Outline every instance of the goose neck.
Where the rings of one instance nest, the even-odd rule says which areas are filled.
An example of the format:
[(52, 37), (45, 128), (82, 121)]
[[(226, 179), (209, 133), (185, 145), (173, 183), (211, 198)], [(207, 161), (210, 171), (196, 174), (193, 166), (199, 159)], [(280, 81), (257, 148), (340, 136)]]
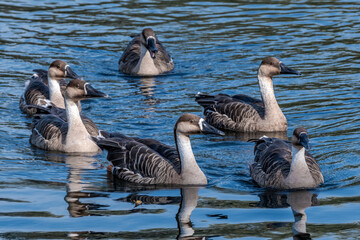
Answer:
[(265, 118), (269, 118), (273, 116), (279, 116), (283, 115), (281, 110), (277, 102), (274, 91), (272, 78), (268, 76), (259, 75), (258, 78), (261, 95), (265, 108)]
[(189, 136), (185, 135), (185, 134), (175, 130), (175, 134), (176, 146), (179, 154), (181, 166), (181, 170), (180, 175), (182, 184), (197, 184), (202, 185), (207, 184), (207, 180), (205, 174), (201, 170), (196, 161), (193, 153)]
[(135, 68), (134, 67), (134, 72), (139, 75), (155, 75), (159, 74), (159, 70), (156, 67), (153, 59), (151, 58), (150, 53), (146, 47), (142, 44), (140, 44), (141, 48), (140, 57), (138, 62)]
[(66, 112), (68, 124), (68, 136), (73, 134), (77, 135), (79, 134), (88, 135), (88, 133), (82, 121), (79, 110), (78, 106), (78, 102), (75, 102), (69, 99), (66, 99), (65, 97)]
[(189, 170), (194, 166), (197, 165), (192, 149), (190, 140), (189, 136), (186, 135), (178, 131), (175, 131), (176, 137), (176, 144), (180, 159), (181, 163), (181, 173), (185, 172)]
[(300, 148), (292, 146), (292, 156), (291, 169), (296, 170), (301, 167), (307, 167), (306, 161), (305, 158), (305, 148), (303, 147)]
[(288, 175), (286, 178), (287, 183), (293, 188), (297, 188), (312, 187), (314, 183), (313, 179), (305, 159), (305, 147), (299, 148), (292, 146), (292, 160), (290, 170)]
[(65, 98), (67, 120), (68, 128), (65, 139), (64, 150), (66, 152), (99, 152), (100, 150), (96, 143), (91, 140), (86, 128), (82, 121), (78, 107), (78, 102), (73, 101)]
[(58, 107), (63, 108), (65, 108), (65, 105), (63, 96), (62, 96), (59, 82), (55, 79), (48, 77), (49, 90), (50, 100), (52, 102)]

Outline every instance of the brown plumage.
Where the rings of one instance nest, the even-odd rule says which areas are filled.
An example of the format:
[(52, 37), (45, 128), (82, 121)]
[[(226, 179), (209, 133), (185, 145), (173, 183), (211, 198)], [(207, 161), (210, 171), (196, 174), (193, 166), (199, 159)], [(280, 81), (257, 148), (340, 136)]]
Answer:
[(159, 40), (156, 35), (154, 31), (150, 28), (145, 28), (140, 35), (136, 36), (132, 39), (123, 53), (119, 60), (119, 70), (127, 74), (137, 75), (148, 76), (156, 75), (171, 71), (174, 67), (173, 61), (169, 54), (166, 52), (165, 48)]
[(198, 184), (202, 185), (207, 183), (206, 177), (197, 164), (194, 156), (192, 152), (189, 136), (191, 134), (210, 133), (223, 134), (223, 133), (209, 125), (201, 118), (192, 114), (185, 114), (180, 117), (175, 126), (174, 131), (174, 135), (176, 142), (176, 148), (164, 144), (154, 139), (146, 139), (127, 137), (118, 133), (111, 133), (101, 132), (102, 137), (93, 138), (101, 148), (107, 149), (108, 153), (107, 159), (113, 164), (112, 173), (116, 176), (123, 180), (135, 183), (142, 184)]
[[(40, 69), (34, 69), (32, 70), (36, 73), (31, 77), (31, 80), (35, 80), (43, 82), (47, 87), (48, 85), (48, 70)], [(67, 85), (67, 81), (64, 79), (60, 79), (59, 81), (61, 92), (64, 95), (65, 90)]]
[[(36, 109), (36, 113), (37, 113), (36, 117), (39, 118), (39, 116), (45, 117), (43, 115), (51, 114), (52, 115), (66, 122), (67, 120), (66, 110), (65, 109), (56, 107), (54, 104), (50, 103), (49, 106), (43, 107), (44, 106), (28, 105), (28, 107), (32, 109)], [(84, 114), (80, 112), (80, 116), (83, 123), (88, 132), (91, 136), (98, 136), (99, 134), (99, 130), (96, 124), (88, 117)], [(80, 106), (80, 104), (77, 105)]]
[[(51, 76), (56, 80), (60, 87), (61, 95), (62, 97), (64, 95), (67, 84), (64, 78), (68, 77), (72, 78), (77, 76), (67, 65), (64, 61), (56, 60), (50, 65), (49, 70), (37, 69), (32, 70), (35, 72), (26, 88), (26, 89), (20, 100), (20, 109), (24, 112), (29, 116), (33, 116), (36, 114), (51, 114), (56, 116), (65, 121), (67, 121), (66, 112), (64, 108), (57, 107), (55, 103), (51, 102), (48, 81), (48, 76), (50, 71), (50, 78)], [(96, 125), (93, 121), (83, 114), (80, 115), (86, 128), (91, 136), (98, 136), (99, 130)], [(81, 112), (81, 105), (79, 100), (78, 106)], [(60, 101), (64, 102), (64, 98)]]
[(205, 120), (209, 123), (217, 128), (224, 130), (240, 132), (266, 132), (287, 131), (287, 121), (276, 101), (273, 88), (272, 77), (281, 74), (300, 74), (300, 73), (288, 67), (274, 57), (267, 57), (262, 62), (258, 70), (258, 78), (262, 100), (256, 99), (242, 94), (231, 96), (225, 94), (209, 95), (198, 93), (195, 100), (204, 108)]
[(84, 125), (83, 120), (81, 119), (78, 107), (78, 101), (89, 98), (100, 97), (106, 97), (107, 95), (93, 88), (87, 83), (80, 79), (76, 79), (69, 82), (66, 89), (65, 94), (67, 121), (65, 121), (58, 116), (50, 114), (40, 116), (40, 119), (35, 119), (35, 121), (30, 138), (30, 143), (41, 149), (65, 152), (97, 152), (100, 150), (96, 144), (91, 140), (88, 132)]
[[(78, 78), (78, 75), (72, 71), (72, 69), (64, 62), (60, 60), (56, 60), (51, 63), (48, 71), (40, 69), (34, 69), (35, 73), (26, 85), (24, 93), (20, 99), (19, 106), (22, 111), (28, 115), (32, 116), (37, 113), (37, 109), (30, 106), (39, 105), (37, 106), (47, 107), (51, 105), (50, 101), (51, 102), (59, 107), (64, 107), (64, 100), (62, 96), (64, 92), (66, 87), (66, 83), (65, 78), (68, 77), (73, 79)], [(49, 80), (55, 83), (60, 86), (58, 94), (51, 94), (49, 87)], [(57, 91), (57, 89), (53, 89), (53, 91)], [(50, 99), (52, 97), (55, 99)]]
[(312, 188), (316, 187), (324, 182), (319, 165), (313, 156), (307, 151), (304, 149), (309, 147), (307, 133), (306, 129), (302, 128), (296, 128), (293, 133), (292, 142), (285, 141), (275, 138), (269, 138), (265, 136), (256, 141), (254, 149), (255, 157), (254, 162), (250, 166), (250, 175), (261, 187), (279, 189), (306, 188)]

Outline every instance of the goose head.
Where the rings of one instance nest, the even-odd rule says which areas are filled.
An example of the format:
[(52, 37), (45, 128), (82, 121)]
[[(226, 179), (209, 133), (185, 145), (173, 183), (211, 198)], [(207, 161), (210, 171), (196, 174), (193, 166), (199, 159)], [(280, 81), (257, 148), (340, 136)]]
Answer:
[(299, 149), (303, 148), (308, 149), (310, 149), (309, 141), (308, 137), (308, 133), (306, 129), (302, 127), (299, 127), (294, 130), (292, 138), (292, 145), (295, 147)]
[(264, 76), (272, 78), (273, 76), (283, 74), (292, 74), (301, 75), (301, 73), (287, 66), (275, 57), (266, 57), (261, 63), (259, 68), (258, 70), (258, 74)]
[(108, 95), (102, 92), (97, 90), (94, 88), (88, 83), (81, 79), (74, 79), (69, 82), (67, 86), (65, 91), (65, 95), (66, 99), (70, 99), (75, 102), (85, 99), (101, 97), (108, 97)]
[(180, 117), (175, 125), (174, 130), (175, 133), (181, 133), (187, 136), (194, 134), (210, 134), (225, 135), (225, 133), (217, 129), (209, 124), (202, 118), (196, 115), (186, 113), (188, 114), (184, 114)]
[(56, 60), (51, 63), (51, 64), (48, 71), (48, 75), (51, 79), (55, 79), (58, 80), (66, 78), (66, 77), (74, 79), (79, 78), (80, 78), (71, 68), (68, 64), (63, 61), (59, 60)]
[(142, 32), (140, 37), (142, 45), (144, 45), (148, 50), (150, 54), (151, 58), (155, 58), (158, 51), (156, 44), (157, 39), (154, 31), (150, 28), (144, 28)]

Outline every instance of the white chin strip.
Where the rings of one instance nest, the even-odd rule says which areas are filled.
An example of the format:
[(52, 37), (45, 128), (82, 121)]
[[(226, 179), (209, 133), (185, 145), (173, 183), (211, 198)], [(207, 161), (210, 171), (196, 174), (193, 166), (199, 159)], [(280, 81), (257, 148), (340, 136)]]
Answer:
[[(66, 69), (69, 67), (71, 66), (67, 65), (65, 66), (65, 70), (68, 70)], [(67, 76), (67, 71), (66, 71), (65, 72), (65, 76)]]
[(90, 84), (89, 83), (85, 83), (84, 86), (85, 95), (87, 95), (86, 85)]
[(203, 130), (203, 122), (206, 121), (202, 118), (201, 117), (198, 123), (201, 131)]
[[(149, 38), (150, 39), (154, 39), (155, 40), (155, 37), (151, 36), (149, 36), (148, 38), (147, 36), (146, 43), (147, 45), (148, 43)], [(155, 42), (156, 42), (157, 41), (155, 41)]]

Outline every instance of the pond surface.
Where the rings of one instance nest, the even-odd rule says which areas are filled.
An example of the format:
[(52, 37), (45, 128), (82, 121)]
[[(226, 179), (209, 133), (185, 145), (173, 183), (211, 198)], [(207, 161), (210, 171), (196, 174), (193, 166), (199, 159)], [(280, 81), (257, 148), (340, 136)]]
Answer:
[[(313, 239), (358, 239), (360, 232), (360, 139), (360, 54), (359, 49), (360, 29), (359, 6), (357, 1), (276, 1), (264, 1), (122, 1), (55, 1), (51, 0), (39, 1), (16, 0), (0, 2), (0, 113), (0, 239), (166, 239), (185, 238), (190, 235), (212, 239), (291, 239), (300, 232), (307, 232)], [(191, 136), (193, 150), (199, 165), (208, 177), (209, 186), (200, 188), (142, 188), (115, 181), (106, 172), (106, 152), (91, 157), (51, 153), (31, 147), (29, 140), (31, 120), (20, 112), (18, 104), (25, 82), (32, 74), (32, 69), (47, 68), (54, 59), (63, 59), (82, 77), (100, 90), (110, 95), (111, 99), (97, 99), (83, 103), (83, 110), (101, 129), (121, 132), (127, 135), (154, 138), (173, 146), (173, 126), (179, 116), (187, 112), (202, 115), (202, 110), (193, 99), (196, 92), (233, 94), (244, 93), (260, 98), (256, 72), (262, 59), (270, 55), (275, 56), (294, 69), (302, 72), (302, 76), (279, 76), (274, 79), (275, 92), (280, 106), (289, 121), (288, 137), (298, 125), (308, 129), (312, 146), (311, 153), (318, 159), (325, 178), (325, 184), (314, 190), (299, 192), (269, 192), (256, 186), (249, 177), (248, 164), (253, 158), (253, 143), (245, 142), (246, 136), (228, 135), (224, 137), (212, 136)], [(174, 71), (169, 74), (152, 78), (135, 78), (119, 73), (117, 62), (131, 37), (147, 26), (152, 26), (174, 59), (176, 66)], [(141, 200), (144, 204), (135, 207), (135, 200)], [(191, 224), (186, 221), (190, 215)]]

